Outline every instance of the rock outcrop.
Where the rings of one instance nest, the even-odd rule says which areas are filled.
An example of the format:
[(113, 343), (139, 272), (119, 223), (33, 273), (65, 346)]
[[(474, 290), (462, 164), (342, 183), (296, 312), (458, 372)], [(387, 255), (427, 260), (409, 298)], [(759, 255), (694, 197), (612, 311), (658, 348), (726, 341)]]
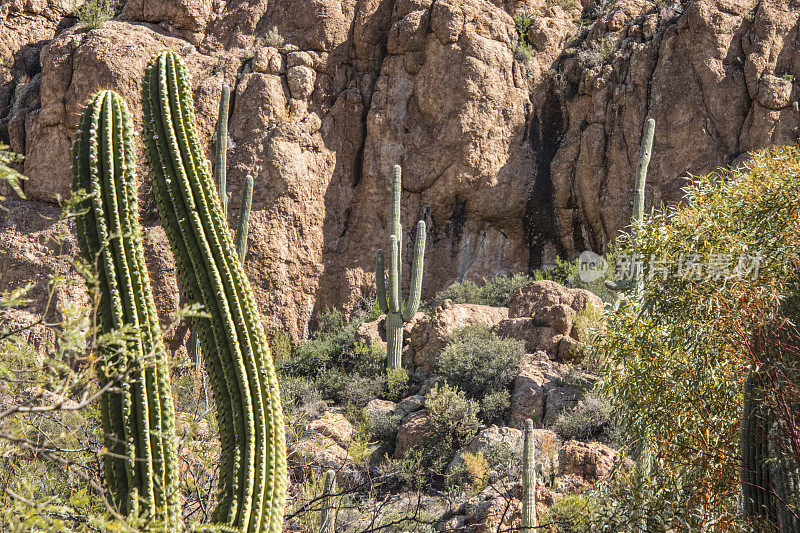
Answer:
[[(28, 210), (45, 212), (53, 194), (68, 192), (69, 154), (78, 109), (92, 90), (112, 86), (126, 97), (138, 123), (141, 71), (151, 54), (164, 48), (182, 51), (192, 73), (200, 132), (210, 155), (218, 94), (223, 81), (234, 88), (228, 194), (237, 199), (247, 173), (256, 178), (246, 267), (268, 328), (288, 328), (297, 341), (315, 312), (336, 304), (352, 309), (374, 290), (374, 256), (385, 240), (388, 219), (389, 171), (395, 162), (404, 166), (403, 222), (406, 227), (404, 261), (410, 267), (413, 222), (426, 220), (429, 230), (423, 290), (426, 298), (453, 281), (527, 270), (588, 248), (601, 252), (628, 223), (636, 159), (643, 122), (649, 114), (658, 123), (646, 194), (647, 207), (680, 199), (681, 177), (744, 161), (748, 151), (765, 145), (795, 143), (800, 122), (800, 43), (796, 40), (800, 6), (796, 0), (697, 0), (687, 3), (654, 3), (647, 0), (620, 0), (599, 6), (588, 0), (568, 11), (539, 0), (274, 0), (162, 0), (127, 0), (119, 18), (94, 31), (77, 25), (68, 0), (9, 0), (0, 5), (0, 139), (26, 155)], [(144, 224), (158, 226), (144, 168), (140, 173)], [(168, 281), (173, 267), (168, 253), (148, 257), (152, 275)], [(523, 9), (534, 15), (524, 43), (519, 43), (512, 14)], [(159, 311), (168, 317), (180, 302), (163, 298)], [(229, 217), (236, 220), (237, 202), (232, 201)]]

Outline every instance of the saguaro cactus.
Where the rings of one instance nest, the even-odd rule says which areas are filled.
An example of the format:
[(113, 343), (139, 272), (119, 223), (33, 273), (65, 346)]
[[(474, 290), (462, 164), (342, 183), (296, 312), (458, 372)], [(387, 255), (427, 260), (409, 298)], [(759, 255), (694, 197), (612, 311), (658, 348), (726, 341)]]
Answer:
[[(646, 179), (649, 163), (651, 158), (655, 127), (655, 120), (649, 117), (645, 124), (645, 128), (640, 147), (640, 151), (635, 176), (635, 186), (631, 222), (631, 233), (634, 238), (643, 221)], [(605, 284), (607, 288), (617, 291), (628, 290), (632, 285), (637, 293), (642, 290), (642, 272), (635, 272), (635, 280), (622, 280), (616, 281), (606, 280)], [(620, 302), (619, 296), (613, 308), (618, 309)]]
[(741, 463), (740, 474), (743, 515), (757, 522), (763, 522), (775, 526), (783, 533), (800, 533), (800, 520), (797, 509), (792, 510), (790, 506), (799, 504), (797, 500), (800, 495), (800, 473), (792, 458), (783, 453), (777, 444), (782, 438), (774, 423), (770, 423), (770, 417), (762, 398), (759, 383), (759, 375), (751, 371), (745, 381), (743, 391), (743, 414), (741, 424)]
[(177, 530), (181, 521), (177, 492), (178, 473), (174, 429), (174, 409), (165, 352), (144, 257), (138, 215), (132, 123), (126, 105), (119, 95), (111, 91), (100, 91), (90, 99), (81, 117), (73, 150), (73, 188), (87, 191), (86, 211), (76, 219), (79, 246), (84, 260), (97, 264), (100, 299), (98, 312), (101, 330), (105, 332), (124, 327), (132, 328), (134, 333), (124, 346), (103, 348), (98, 373), (102, 386), (117, 379), (119, 392), (103, 394), (101, 401), (101, 415), (107, 453), (103, 458), (104, 475), (118, 511), (134, 520), (141, 519), (166, 530)]
[(172, 52), (163, 52), (152, 59), (146, 70), (143, 92), (145, 139), (159, 213), (175, 256), (179, 274), (188, 301), (201, 303), (212, 318), (202, 320), (198, 332), (210, 381), (218, 407), (221, 447), (219, 499), (212, 519), (249, 532), (281, 531), (286, 489), (286, 446), (278, 383), (252, 290), (236, 255), (233, 240), (227, 226), (208, 162), (203, 155), (196, 128), (190, 81), (180, 56)]
[(420, 302), (426, 235), (426, 226), (423, 220), (418, 221), (413, 257), (409, 296), (404, 308), (400, 296), (402, 280), (402, 227), (400, 222), (401, 166), (395, 165), (393, 170), (392, 195), (390, 217), (390, 227), (388, 292), (385, 277), (385, 259), (383, 250), (377, 251), (376, 277), (377, 293), (380, 309), (386, 314), (387, 348), (387, 365), (389, 369), (399, 369), (402, 365), (403, 324), (411, 320), (416, 313)]
[(335, 533), (335, 518), (336, 508), (332, 495), (336, 492), (335, 483), (335, 472), (332, 470), (327, 470), (325, 474), (323, 497), (323, 504), (320, 520), (320, 533)]
[(533, 422), (532, 419), (527, 419), (525, 423), (523, 457), (522, 488), (522, 506), (521, 531), (531, 533), (538, 525), (536, 506), (536, 483), (535, 460), (535, 446)]
[[(230, 93), (230, 88), (226, 85), (222, 86), (218, 120), (216, 130), (216, 141), (214, 175), (223, 212), (223, 216), (227, 219), (227, 176), (228, 124)], [(239, 214), (235, 239), (237, 255), (243, 264), (246, 256), (247, 240), (253, 188), (253, 177), (248, 175), (245, 182)], [(188, 346), (191, 358), (195, 364), (199, 365), (201, 358), (201, 350), (199, 341), (196, 334), (196, 330), (193, 326)]]

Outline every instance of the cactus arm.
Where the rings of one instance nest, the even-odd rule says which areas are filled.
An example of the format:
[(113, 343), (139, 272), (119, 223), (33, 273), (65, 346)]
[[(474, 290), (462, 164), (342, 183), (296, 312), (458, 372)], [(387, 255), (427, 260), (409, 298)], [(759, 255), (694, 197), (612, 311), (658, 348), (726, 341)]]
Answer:
[(376, 262), (376, 288), (379, 307), (382, 313), (388, 313), (388, 307), (386, 289), (384, 251), (380, 249), (377, 251)]
[(244, 264), (247, 250), (247, 243), (249, 220), (251, 210), (253, 187), (254, 183), (252, 175), (247, 175), (245, 181), (235, 238), (237, 255), (240, 263)]
[(389, 313), (395, 314), (400, 312), (399, 293), (399, 263), (397, 241), (397, 237), (391, 234), (390, 239), (389, 271), (388, 304)]
[(228, 138), (228, 123), (229, 111), (230, 87), (223, 84), (221, 94), (218, 120), (216, 130), (216, 147), (215, 156), (214, 175), (218, 190), (224, 216), (227, 217), (227, 187), (226, 183)]
[(522, 489), (523, 489), (522, 506), (521, 531), (531, 533), (538, 525), (536, 510), (536, 484), (535, 461), (535, 445), (533, 423), (532, 419), (527, 419), (525, 423), (524, 439), (523, 460)]
[(410, 321), (417, 312), (419, 307), (421, 296), (422, 276), (424, 264), (424, 258), (426, 239), (426, 225), (424, 221), (420, 220), (417, 225), (417, 232), (415, 242), (409, 296), (403, 315), (404, 321)]
[(390, 234), (397, 236), (398, 267), (397, 274), (398, 283), (401, 288), (402, 285), (402, 254), (403, 232), (400, 218), (401, 198), (402, 189), (401, 182), (402, 171), (400, 165), (395, 165), (393, 168), (392, 191), (390, 218)]
[(635, 191), (632, 218), (632, 222), (635, 232), (638, 225), (642, 224), (644, 207), (646, 178), (649, 164), (651, 158), (653, 141), (654, 137), (655, 122), (653, 118), (649, 118), (646, 122), (638, 159), (635, 178)]
[(223, 376), (209, 374), (216, 395), (227, 395), (234, 420), (232, 432), (228, 432), (227, 444), (223, 443), (223, 461), (233, 467), (232, 481), (220, 493), (221, 504), (215, 509), (214, 520), (222, 520), (245, 531), (279, 532), (283, 520), (286, 474), (285, 440), (277, 380), (252, 292), (235, 250), (209, 170), (202, 155), (195, 124), (192, 97), (182, 60), (175, 53), (165, 52), (154, 58), (149, 67), (145, 90), (148, 101), (146, 128), (149, 159), (154, 171), (155, 188), (162, 220), (172, 227), (168, 233), (174, 254), (187, 254), (177, 261), (182, 281), (196, 284), (189, 292), (200, 300), (211, 315), (211, 328), (203, 328), (199, 331), (207, 368), (221, 367)]

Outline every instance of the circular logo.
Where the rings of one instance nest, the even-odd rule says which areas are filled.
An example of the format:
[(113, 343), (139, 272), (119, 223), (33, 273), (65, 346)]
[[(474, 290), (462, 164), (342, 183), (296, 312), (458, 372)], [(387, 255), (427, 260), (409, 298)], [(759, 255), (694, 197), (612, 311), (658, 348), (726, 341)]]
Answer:
[(605, 276), (608, 269), (608, 264), (603, 257), (591, 251), (583, 251), (579, 257), (579, 269), (578, 273), (579, 277), (583, 282), (588, 283), (599, 280)]

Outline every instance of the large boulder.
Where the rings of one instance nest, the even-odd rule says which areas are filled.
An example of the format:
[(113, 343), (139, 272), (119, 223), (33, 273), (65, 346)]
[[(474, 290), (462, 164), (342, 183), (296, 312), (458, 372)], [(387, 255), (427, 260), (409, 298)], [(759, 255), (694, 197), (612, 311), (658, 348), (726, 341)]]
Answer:
[(346, 448), (352, 442), (355, 431), (352, 425), (343, 414), (331, 411), (328, 411), (321, 417), (306, 424), (305, 430), (313, 434), (319, 434), (333, 439), (337, 444)]
[(398, 429), (396, 446), (394, 453), (395, 458), (400, 459), (404, 457), (406, 452), (419, 445), (429, 438), (431, 434), (432, 428), (430, 424), (430, 417), (428, 411), (424, 409), (411, 414)]
[(627, 465), (631, 464), (630, 460), (624, 457), (617, 451), (602, 443), (592, 442), (568, 441), (559, 449), (559, 468), (562, 475), (576, 474), (589, 482), (607, 479), (616, 461), (621, 460), (625, 461)]
[(496, 307), (473, 304), (453, 304), (439, 308), (433, 313), (425, 316), (419, 320), (411, 332), (410, 342), (414, 353), (414, 363), (429, 373), (434, 370), (438, 356), (447, 343), (450, 334), (459, 328), (472, 324), (484, 324), (490, 328), (508, 316), (508, 310), (503, 307)]
[(526, 356), (520, 364), (520, 371), (514, 380), (511, 404), (511, 415), (513, 423), (521, 423), (529, 417), (538, 425), (552, 425), (563, 411), (574, 408), (584, 396), (587, 389), (591, 387), (597, 378), (572, 366), (551, 361), (545, 352), (540, 351)]
[(582, 311), (591, 306), (601, 311), (603, 307), (602, 302), (598, 296), (585, 289), (571, 289), (549, 280), (540, 280), (528, 284), (520, 288), (510, 300), (508, 312), (509, 318), (526, 317), (532, 317), (552, 327), (562, 334), (569, 334), (572, 326), (572, 318), (576, 312)]

